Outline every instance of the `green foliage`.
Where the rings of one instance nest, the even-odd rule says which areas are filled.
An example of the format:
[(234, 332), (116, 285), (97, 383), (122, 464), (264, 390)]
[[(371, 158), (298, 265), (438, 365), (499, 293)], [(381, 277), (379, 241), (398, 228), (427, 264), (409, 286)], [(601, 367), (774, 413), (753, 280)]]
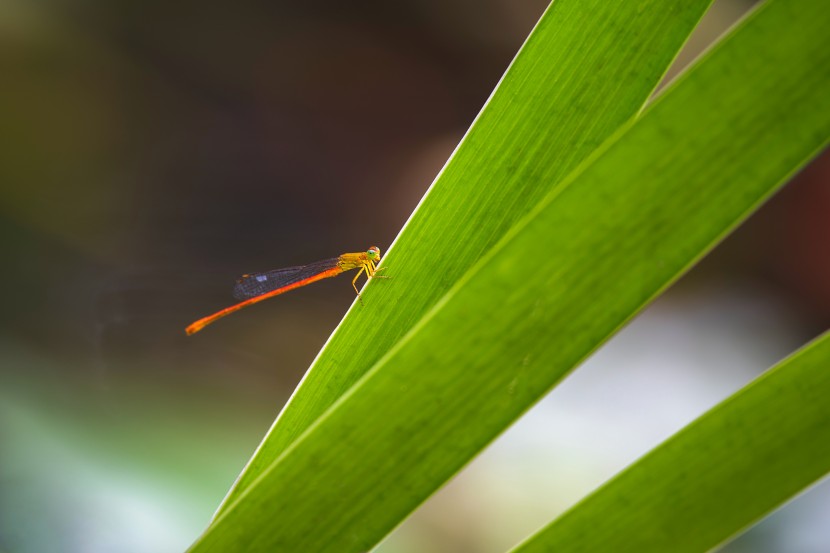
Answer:
[(449, 162), (385, 256), (384, 264), (395, 280), (365, 290), (365, 304), (349, 312), (326, 346), (224, 503), (220, 512), (306, 429), (398, 342), (477, 260), (616, 129), (640, 111), (677, 52), (712, 0), (693, 0), (667, 10), (659, 0), (642, 3), (611, 3), (600, 0), (559, 0), (549, 7)]
[(830, 410), (827, 399), (830, 395), (830, 334), (829, 332), (695, 421), (518, 548), (512, 553), (527, 553), (552, 551), (683, 552), (707, 551), (788, 499), (830, 471)]
[[(372, 283), (364, 293), (365, 306), (352, 310), (330, 340), (210, 526), (192, 551), (365, 551), (371, 547), (614, 332), (664, 289), (827, 143), (830, 132), (830, 51), (825, 37), (830, 15), (820, 2), (767, 2), (655, 101), (638, 119), (632, 119), (709, 2), (684, 2), (666, 9), (664, 2), (616, 3), (558, 0), (548, 10), (495, 93), (383, 262), (393, 280)], [(693, 527), (716, 542), (737, 531), (828, 469), (817, 465), (787, 483), (751, 494), (751, 505), (724, 524), (701, 509)], [(785, 388), (759, 384), (678, 438), (698, 440), (712, 432), (730, 444), (729, 425), (706, 422), (738, 411), (766, 424), (783, 405), (759, 400)], [(566, 550), (579, 545), (556, 528), (576, 528), (557, 522), (528, 547), (557, 543)], [(830, 359), (828, 348), (820, 345), (786, 366), (813, 370)], [(599, 494), (584, 504), (595, 521), (614, 516), (615, 501)], [(630, 516), (641, 525), (616, 531), (655, 532), (647, 511)], [(651, 463), (649, 479), (670, 478), (671, 462)], [(816, 426), (790, 427), (785, 416), (778, 429), (785, 444), (790, 431), (810, 434)], [(767, 470), (739, 455), (731, 470)], [(776, 454), (798, 456), (816, 449), (780, 447)], [(814, 394), (782, 394), (782, 402), (814, 400)], [(830, 417), (830, 407), (815, 404), (811, 420)], [(777, 466), (798, 470), (804, 466), (795, 457)], [(631, 477), (621, 477), (624, 492), (632, 493)], [(680, 518), (689, 512), (679, 508), (666, 515)]]

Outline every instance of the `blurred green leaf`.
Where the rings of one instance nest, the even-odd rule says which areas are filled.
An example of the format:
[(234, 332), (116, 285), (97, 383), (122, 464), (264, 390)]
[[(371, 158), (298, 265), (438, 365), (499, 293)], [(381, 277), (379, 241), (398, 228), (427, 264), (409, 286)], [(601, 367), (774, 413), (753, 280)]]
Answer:
[(557, 0), (542, 17), (474, 124), (394, 243), (384, 262), (394, 280), (369, 287), (364, 294), (365, 306), (355, 305), (336, 330), (219, 510), (236, 500), (240, 493), (385, 353), (391, 348), (505, 232), (621, 125), (640, 110), (686, 39), (712, 0), (696, 0), (669, 4), (656, 0), (617, 3), (600, 0)]
[[(413, 256), (399, 241), (387, 262), (394, 280), (372, 284), (364, 295), (367, 306), (347, 319), (338, 333), (351, 338), (336, 348), (329, 344), (314, 367), (324, 374), (316, 392), (331, 384), (334, 398), (343, 391), (329, 379), (346, 365), (354, 377), (352, 358), (369, 363), (382, 354), (368, 373), (297, 438), (270, 451), (279, 455), (237, 494), (194, 546), (193, 551), (362, 551), (371, 547), (627, 320), (700, 257), (824, 145), (830, 136), (830, 55), (826, 35), (830, 14), (819, 0), (798, 3), (770, 0), (685, 74), (637, 120), (627, 124), (539, 202), (490, 249), (421, 319), (406, 317), (418, 301), (394, 303), (392, 293), (425, 297), (420, 289), (452, 274), (421, 272), (422, 262), (449, 260), (460, 254), (458, 234), (468, 238), (487, 226), (491, 213), (472, 204), (439, 213), (425, 201), (406, 229), (422, 225), (431, 247), (426, 257)], [(547, 103), (541, 101), (518, 121), (495, 112), (492, 133), (477, 143), (471, 132), (440, 179), (446, 178), (461, 153), (470, 149), (469, 165), (459, 166), (457, 174), (489, 194), (488, 176), (521, 174), (519, 179), (556, 183), (561, 151), (536, 140), (516, 149), (516, 141), (552, 124)], [(371, 348), (380, 334), (395, 338), (411, 326), (408, 333), (387, 349), (364, 355), (346, 346), (364, 339)], [(496, 141), (502, 155), (474, 165), (477, 149)], [(525, 78), (532, 83), (549, 61), (531, 58)], [(356, 334), (359, 320), (382, 327), (372, 338)], [(296, 408), (310, 414), (321, 405), (309, 399)], [(406, 326), (383, 315), (401, 310)], [(560, 31), (541, 24), (534, 35)], [(611, 28), (626, 27), (631, 21), (615, 19)], [(287, 427), (289, 437), (307, 427)], [(484, 113), (491, 113), (500, 89)], [(577, 108), (555, 104), (564, 113)]]
[(830, 333), (825, 335), (789, 358), (685, 428), (516, 549), (514, 553), (527, 553), (552, 551), (679, 552), (707, 551), (758, 519), (830, 471), (830, 352)]

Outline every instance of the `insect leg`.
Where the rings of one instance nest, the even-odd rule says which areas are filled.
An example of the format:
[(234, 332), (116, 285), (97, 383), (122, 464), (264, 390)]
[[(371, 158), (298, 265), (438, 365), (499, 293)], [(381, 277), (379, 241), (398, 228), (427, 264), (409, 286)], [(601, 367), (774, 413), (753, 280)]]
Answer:
[(366, 272), (368, 278), (368, 271), (366, 265), (363, 265), (358, 272), (352, 281), (353, 288), (354, 288), (357, 295), (361, 303), (362, 303), (362, 299), (360, 294), (356, 286), (356, 283), (360, 275), (364, 272)]

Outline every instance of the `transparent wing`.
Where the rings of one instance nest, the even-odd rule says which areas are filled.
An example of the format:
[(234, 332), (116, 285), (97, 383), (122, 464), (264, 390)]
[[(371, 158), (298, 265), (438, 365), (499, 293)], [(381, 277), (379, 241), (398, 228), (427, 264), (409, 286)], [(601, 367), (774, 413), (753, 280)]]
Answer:
[(301, 281), (331, 269), (337, 266), (339, 258), (332, 258), (305, 265), (273, 270), (265, 272), (244, 275), (234, 284), (233, 295), (236, 299), (243, 300), (255, 297)]

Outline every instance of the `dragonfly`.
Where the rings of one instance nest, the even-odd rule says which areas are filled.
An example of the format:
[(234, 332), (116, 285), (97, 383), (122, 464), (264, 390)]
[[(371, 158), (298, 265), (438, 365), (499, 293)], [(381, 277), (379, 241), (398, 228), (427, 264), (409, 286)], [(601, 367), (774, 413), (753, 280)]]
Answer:
[(377, 265), (381, 259), (380, 249), (375, 245), (365, 251), (354, 253), (345, 253), (337, 257), (323, 260), (304, 265), (272, 270), (260, 273), (245, 274), (237, 280), (233, 290), (233, 296), (241, 302), (195, 321), (185, 329), (187, 335), (191, 335), (201, 330), (206, 326), (223, 317), (250, 305), (326, 278), (333, 277), (350, 270), (359, 269), (351, 283), (361, 303), (362, 301), (356, 284), (359, 277), (364, 273), (369, 280), (374, 277), (389, 278), (384, 275), (376, 274), (385, 268), (378, 269)]

